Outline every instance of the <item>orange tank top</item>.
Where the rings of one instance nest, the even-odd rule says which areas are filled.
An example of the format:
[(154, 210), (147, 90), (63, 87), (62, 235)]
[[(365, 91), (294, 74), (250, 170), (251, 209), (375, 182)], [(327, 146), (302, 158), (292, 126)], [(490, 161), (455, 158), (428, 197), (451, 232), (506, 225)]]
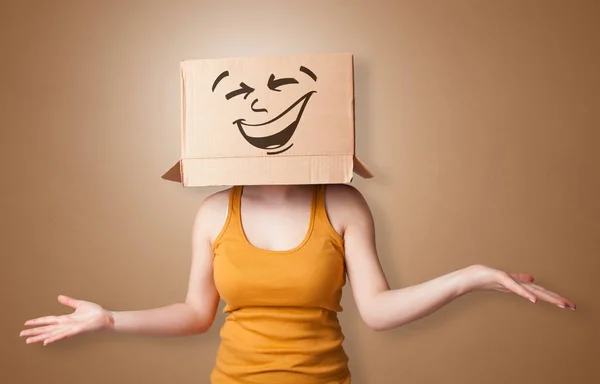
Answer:
[(227, 218), (223, 229), (213, 243), (214, 259), (214, 278), (217, 290), (225, 303), (226, 320), (220, 331), (221, 341), (211, 379), (212, 384), (250, 383), (255, 384), (350, 384), (348, 358), (342, 346), (344, 337), (336, 314), (342, 310), (340, 303), (343, 287), (346, 281), (343, 240), (330, 224), (324, 205), (325, 186), (318, 185), (313, 192), (309, 227), (303, 241), (292, 250), (276, 251), (260, 249), (252, 245), (245, 236), (240, 215), (242, 187), (233, 187), (230, 192)]

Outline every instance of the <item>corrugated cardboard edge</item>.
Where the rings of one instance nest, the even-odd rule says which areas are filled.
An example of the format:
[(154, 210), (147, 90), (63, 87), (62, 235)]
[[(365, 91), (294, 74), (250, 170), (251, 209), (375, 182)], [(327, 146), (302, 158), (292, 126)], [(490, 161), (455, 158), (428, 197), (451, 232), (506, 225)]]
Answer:
[(177, 182), (183, 184), (183, 172), (182, 161), (185, 154), (184, 152), (185, 138), (186, 104), (185, 91), (185, 72), (184, 68), (185, 62), (181, 62), (179, 66), (180, 78), (180, 148), (181, 156), (180, 160), (161, 176), (162, 179), (169, 181)]
[(185, 151), (186, 133), (186, 94), (185, 71), (185, 62), (180, 62), (180, 93), (181, 91), (180, 100), (180, 137), (180, 154), (181, 159), (186, 157)]
[[(198, 161), (198, 159), (183, 159), (179, 161), (161, 176), (162, 179), (180, 183), (185, 186), (206, 186), (212, 184), (203, 184), (197, 177), (197, 176), (190, 180), (189, 177), (187, 182), (184, 182), (184, 171), (183, 162), (191, 162)], [(373, 171), (363, 162), (356, 156), (352, 156), (353, 168), (353, 173), (354, 173), (365, 179), (369, 179), (374, 177)], [(333, 180), (329, 183), (347, 183), (351, 181), (352, 177), (345, 176), (338, 180)], [(248, 161), (243, 158), (240, 158), (239, 161)], [(310, 180), (306, 181), (310, 183)], [(239, 184), (238, 182), (233, 184)]]
[(354, 55), (351, 55), (352, 61), (352, 113), (354, 132), (354, 139), (353, 137), (354, 145), (353, 170), (353, 172), (365, 179), (369, 179), (374, 177), (374, 172), (363, 162), (356, 156), (356, 112), (355, 114), (356, 105), (355, 98), (356, 100), (355, 91), (355, 62)]
[(210, 186), (249, 185), (271, 185), (322, 184), (348, 183), (352, 180), (354, 156), (349, 153), (344, 155), (298, 156), (280, 158), (254, 157), (182, 159), (161, 177), (166, 180), (179, 182), (186, 187)]
[(356, 83), (354, 73), (354, 55), (351, 55), (352, 61), (352, 125), (354, 128), (354, 148), (353, 169), (354, 173), (361, 177), (365, 179), (370, 179), (375, 177), (375, 173), (361, 160), (356, 155), (356, 93), (355, 91), (356, 87)]

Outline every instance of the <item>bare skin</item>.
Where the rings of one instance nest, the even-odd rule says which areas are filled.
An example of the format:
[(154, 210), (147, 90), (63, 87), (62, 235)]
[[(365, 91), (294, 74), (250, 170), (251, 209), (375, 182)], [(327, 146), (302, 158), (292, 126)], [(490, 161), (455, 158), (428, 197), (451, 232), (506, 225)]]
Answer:
[[(473, 265), (416, 285), (398, 289), (391, 289), (380, 264), (375, 243), (375, 228), (370, 210), (361, 193), (349, 185), (332, 185), (327, 188), (326, 203), (327, 211), (333, 227), (344, 239), (348, 279), (361, 317), (370, 328), (380, 331), (396, 328), (429, 315), (461, 296), (478, 291), (496, 291), (515, 294), (533, 302), (543, 301), (559, 307), (575, 310), (575, 303), (534, 283), (532, 275), (509, 273), (482, 265)], [(152, 309), (133, 311), (111, 311), (91, 302), (60, 295), (57, 301), (75, 310), (71, 314), (46, 316), (26, 321), (24, 326), (32, 326), (20, 333), (27, 343), (42, 343), (46, 345), (78, 334), (102, 331), (108, 331), (166, 337), (184, 336), (206, 332), (214, 322), (219, 300), (219, 296), (214, 284), (212, 242), (221, 230), (226, 218), (229, 190), (213, 194), (203, 201), (197, 213), (192, 232), (192, 257), (187, 296), (183, 302)], [(251, 186), (244, 188), (242, 203), (242, 221), (248, 240), (259, 248), (275, 250), (291, 249), (301, 242), (307, 230), (310, 212), (311, 186)]]

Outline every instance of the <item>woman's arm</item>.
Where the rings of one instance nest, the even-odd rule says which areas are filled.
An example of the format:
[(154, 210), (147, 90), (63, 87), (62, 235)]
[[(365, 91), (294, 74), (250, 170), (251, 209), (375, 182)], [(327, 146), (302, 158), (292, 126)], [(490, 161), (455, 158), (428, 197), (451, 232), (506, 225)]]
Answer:
[(345, 207), (343, 235), (345, 246), (347, 270), (352, 289), (360, 314), (368, 326), (376, 330), (385, 330), (397, 327), (422, 318), (436, 311), (460, 296), (476, 291), (491, 290), (515, 293), (534, 302), (540, 299), (564, 308), (574, 309), (575, 305), (570, 301), (533, 283), (533, 277), (525, 274), (511, 274), (481, 265), (470, 266), (444, 275), (420, 284), (400, 289), (390, 289), (378, 258), (375, 242), (375, 233), (372, 215), (366, 201), (356, 189), (350, 187), (337, 190), (335, 198), (341, 200), (339, 204)]
[(217, 201), (209, 198), (201, 205), (195, 220), (192, 233), (192, 258), (187, 295), (184, 302), (158, 308), (134, 311), (109, 311), (109, 324), (108, 329), (117, 332), (141, 334), (150, 336), (169, 337), (183, 336), (207, 332), (214, 320), (219, 299), (213, 280), (213, 254), (211, 242), (211, 235), (215, 230), (214, 222), (224, 215), (225, 207)]
[(208, 330), (214, 321), (219, 299), (213, 280), (213, 255), (211, 241), (224, 223), (227, 204), (227, 193), (223, 191), (208, 197), (200, 206), (194, 222), (192, 234), (192, 258), (187, 295), (183, 302), (157, 308), (131, 311), (110, 311), (92, 302), (75, 299), (62, 295), (57, 298), (60, 303), (75, 309), (72, 314), (42, 317), (25, 322), (25, 326), (36, 326), (21, 332), (20, 336), (27, 336), (26, 343), (44, 342), (44, 345), (79, 334), (100, 331), (140, 334), (151, 336), (172, 337), (202, 333)]

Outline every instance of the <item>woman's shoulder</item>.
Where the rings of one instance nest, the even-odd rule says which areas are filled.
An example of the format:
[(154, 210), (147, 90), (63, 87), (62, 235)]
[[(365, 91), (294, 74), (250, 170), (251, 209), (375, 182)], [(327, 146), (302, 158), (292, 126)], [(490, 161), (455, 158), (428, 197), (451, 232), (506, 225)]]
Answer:
[(334, 227), (342, 234), (343, 228), (348, 228), (348, 225), (357, 221), (362, 222), (371, 220), (371, 212), (368, 204), (364, 196), (358, 189), (351, 185), (347, 184), (331, 184), (326, 187), (325, 200), (325, 204), (328, 215)]
[(358, 207), (366, 205), (366, 200), (362, 193), (355, 187), (349, 184), (332, 184), (326, 186), (326, 203), (331, 206), (339, 206), (343, 208)]
[(198, 214), (210, 215), (216, 211), (221, 211), (222, 213), (223, 208), (227, 208), (229, 200), (230, 193), (233, 188), (227, 188), (222, 190), (212, 193), (205, 197), (201, 203), (198, 210)]
[(201, 202), (196, 214), (194, 227), (211, 238), (214, 238), (220, 231), (227, 219), (229, 199), (231, 188), (227, 188), (210, 194)]

